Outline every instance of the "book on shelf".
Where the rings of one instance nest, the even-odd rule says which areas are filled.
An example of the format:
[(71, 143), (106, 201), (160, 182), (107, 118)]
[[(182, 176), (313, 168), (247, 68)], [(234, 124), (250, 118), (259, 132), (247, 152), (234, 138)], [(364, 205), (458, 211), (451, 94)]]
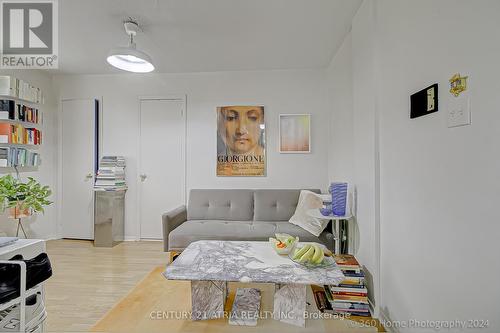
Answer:
[(42, 142), (42, 132), (35, 128), (26, 128), (20, 124), (0, 123), (0, 143), (25, 144), (36, 145), (40, 145)]
[(4, 99), (0, 100), (0, 118), (3, 119), (11, 119), (10, 117), (14, 115), (15, 111), (15, 101), (11, 100), (2, 100)]
[(0, 99), (0, 119), (9, 120), (13, 120), (25, 122), (35, 124), (42, 124), (42, 113), (36, 108), (25, 105), (21, 103), (17, 103), (12, 100)]
[(7, 123), (0, 123), (0, 143), (11, 143), (12, 139), (12, 128), (11, 124)]
[(44, 97), (42, 92), (40, 88), (32, 86), (31, 84), (21, 79), (16, 78), (12, 76), (0, 76), (0, 95), (13, 97), (26, 100), (33, 103), (44, 103)]
[(30, 151), (24, 148), (10, 147), (0, 147), (0, 167), (35, 167), (40, 165), (40, 156), (38, 153)]
[(8, 111), (6, 111), (0, 110), (0, 120), (11, 120), (9, 119), (9, 115)]

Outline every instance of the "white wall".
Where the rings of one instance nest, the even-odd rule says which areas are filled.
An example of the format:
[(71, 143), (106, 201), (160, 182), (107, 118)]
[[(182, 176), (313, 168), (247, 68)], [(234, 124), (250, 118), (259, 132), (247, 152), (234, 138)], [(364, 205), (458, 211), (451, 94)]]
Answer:
[(326, 78), (328, 107), (331, 112), (330, 117), (330, 124), (329, 139), (330, 145), (328, 151), (328, 175), (329, 181), (340, 180), (344, 180), (353, 185), (354, 177), (354, 166), (353, 147), (354, 143), (353, 122), (353, 112), (352, 51), (352, 42), (351, 33), (349, 32), (338, 51), (335, 55), (326, 71), (327, 76)]
[(370, 299), (376, 310), (378, 305), (379, 280), (378, 251), (378, 164), (377, 111), (375, 103), (376, 98), (375, 57), (375, 24), (374, 11), (375, 1), (364, 1), (353, 19), (352, 28), (353, 110), (353, 143), (354, 167), (357, 205), (355, 214), (360, 234), (360, 242), (357, 257), (363, 265), (369, 292)]
[[(352, 34), (349, 32), (326, 70), (326, 89), (328, 105), (330, 112), (330, 122), (328, 158), (328, 175), (329, 183), (336, 181), (344, 181), (349, 184), (348, 205), (353, 213), (356, 211), (356, 204), (353, 199), (356, 192), (354, 148), (355, 139), (360, 137), (354, 137), (353, 92), (352, 63)], [(361, 243), (366, 244), (365, 237), (370, 234), (364, 232), (360, 233), (359, 225), (357, 219), (351, 219), (348, 224), (349, 244), (350, 253), (354, 253), (359, 256), (358, 251)]]
[[(328, 116), (324, 92), (324, 70), (298, 70), (296, 71), (264, 71), (176, 74), (130, 75), (126, 74), (112, 75), (94, 75), (58, 76), (54, 78), (55, 87), (60, 93), (60, 98), (103, 97), (103, 153), (124, 155), (127, 160), (127, 180), (130, 186), (126, 198), (126, 237), (136, 237), (136, 225), (137, 175), (138, 103), (138, 96), (158, 96), (170, 94), (187, 94), (187, 190), (193, 188), (289, 188), (312, 187), (327, 189), (327, 156)], [(216, 106), (231, 104), (262, 104), (266, 106), (267, 164), (267, 176), (244, 178), (215, 177), (216, 149)], [(278, 117), (279, 113), (312, 113), (312, 154), (278, 154)]]
[(376, 308), (379, 288), (378, 238), (378, 143), (376, 127), (375, 86), (375, 72), (374, 61), (375, 57), (374, 30), (375, 23), (373, 2), (365, 1), (360, 7), (353, 20), (352, 30), (347, 36), (327, 69), (327, 90), (329, 105), (331, 112), (331, 145), (329, 151), (329, 180), (346, 180), (353, 186), (354, 206), (353, 212), (356, 217), (350, 223), (350, 233), (354, 235), (354, 253), (364, 267), (371, 302)]
[[(23, 220), (23, 225), (27, 233), (29, 238), (53, 238), (57, 237), (57, 195), (56, 191), (57, 177), (57, 132), (56, 128), (57, 120), (57, 103), (53, 89), (51, 75), (45, 72), (37, 70), (1, 70), (0, 75), (11, 75), (29, 82), (33, 85), (41, 88), (45, 96), (45, 104), (38, 106), (43, 113), (42, 142), (41, 147), (37, 148), (41, 156), (42, 163), (39, 167), (37, 171), (21, 172), (20, 176), (24, 179), (29, 176), (34, 178), (44, 185), (49, 185), (54, 193), (50, 198), (54, 203), (46, 208), (44, 214), (40, 214)], [(15, 221), (7, 218), (8, 214), (7, 211), (0, 216), (0, 231), (10, 236), (15, 235), (17, 225)]]
[[(447, 0), (435, 1), (383, 0), (378, 2), (379, 87), (381, 182), (381, 254), (382, 308), (391, 319), (398, 320), (413, 318), (423, 320), (490, 319), (490, 329), (480, 331), (499, 331), (498, 304), (500, 288), (496, 278), (500, 273), (500, 261), (498, 257), (498, 238), (500, 234), (500, 212), (497, 207), (500, 201), (500, 158), (498, 144), (500, 137), (499, 87), (500, 31), (500, 1), (465, 1)], [(470, 76), (470, 94), (472, 109), (472, 125), (447, 129), (446, 120), (447, 105), (454, 97), (448, 92), (449, 86), (448, 79), (457, 72)], [(436, 82), (439, 83), (440, 112), (413, 120), (408, 118), (408, 95)]]
[[(349, 107), (349, 92), (342, 93), (341, 82), (349, 80), (344, 69), (350, 66), (347, 50), (341, 49), (334, 58), (328, 70), (329, 91), (334, 100), (329, 103), (335, 128), (335, 118), (353, 127), (354, 137), (333, 134), (341, 149), (333, 147), (332, 156), (340, 154), (339, 159), (349, 161), (341, 166), (330, 158), (329, 178), (349, 177), (344, 168), (353, 163), (355, 172), (352, 176), (358, 188), (358, 220), (361, 236), (358, 258), (367, 266), (377, 268), (377, 226), (380, 233), (380, 287), (375, 286), (375, 299), (383, 318), (409, 325), (411, 320), (451, 321), (456, 320), (489, 320), (489, 328), (480, 331), (499, 331), (498, 306), (500, 291), (496, 278), (500, 273), (497, 244), (500, 231), (498, 204), (500, 200), (500, 158), (498, 151), (500, 113), (498, 87), (500, 47), (496, 37), (500, 34), (500, 1), (481, 1), (381, 0), (364, 2), (353, 21), (351, 37), (353, 97), (352, 115), (345, 114)], [(448, 80), (456, 71), (469, 76), (469, 92), (472, 108), (472, 125), (447, 129), (446, 116), (449, 102), (454, 98), (449, 92)], [(409, 119), (408, 101), (411, 94), (434, 83), (439, 83), (439, 112), (413, 120)], [(435, 330), (410, 327), (393, 330), (408, 332), (431, 332)], [(362, 237), (367, 232), (375, 234), (374, 244)], [(347, 151), (344, 146), (352, 147), (352, 154)], [(368, 220), (361, 221), (362, 212)], [(350, 42), (347, 37), (344, 47)]]

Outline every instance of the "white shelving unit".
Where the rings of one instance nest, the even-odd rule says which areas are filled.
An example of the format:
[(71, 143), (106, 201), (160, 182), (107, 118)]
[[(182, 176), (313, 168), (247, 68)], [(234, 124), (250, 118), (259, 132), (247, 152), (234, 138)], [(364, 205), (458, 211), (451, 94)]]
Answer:
[(353, 216), (349, 214), (349, 215), (342, 216), (330, 215), (326, 215), (326, 216), (322, 214), (321, 213), (319, 209), (311, 209), (306, 212), (309, 216), (319, 219), (332, 220), (334, 223), (334, 239), (335, 243), (334, 245), (335, 253), (338, 254), (340, 253), (340, 230), (339, 221), (343, 220), (347, 221), (351, 220)]
[[(13, 119), (0, 119), (0, 123), (6, 123), (16, 125), (20, 125), (25, 128), (33, 128), (41, 132), (43, 138), (43, 114), (39, 107), (44, 103), (44, 99), (42, 91), (38, 88), (33, 86), (29, 83), (11, 76), (0, 76), (0, 99), (14, 101), (16, 105), (20, 104), (31, 108), (38, 109), (38, 123)], [(0, 166), (0, 173), (37, 171), (40, 162), (36, 166), (28, 165), (4, 166)], [(0, 143), (0, 148), (4, 147), (25, 148), (28, 152), (40, 154), (34, 150), (39, 148), (41, 144), (7, 143)], [(38, 156), (39, 162), (42, 156)], [(15, 108), (17, 114), (17, 105)]]
[(45, 103), (39, 103), (25, 99), (20, 98), (16, 96), (4, 94), (0, 94), (0, 99), (9, 99), (23, 104), (30, 105), (34, 106), (43, 104)]
[[(33, 127), (38, 128), (42, 127), (42, 124), (40, 123), (35, 123), (23, 121), (18, 120), (6, 119), (0, 119), (0, 122), (8, 123), (13, 124), (17, 124), (21, 125), (25, 127)], [(2, 98), (0, 97), (0, 99), (4, 99)]]
[(32, 85), (28, 82), (21, 79), (16, 78), (12, 76), (0, 76), (0, 96), (7, 96), (10, 98), (14, 98), (26, 103), (30, 103), (43, 104), (44, 100), (43, 92), (38, 88)]
[[(0, 147), (20, 147), (30, 149), (36, 149), (40, 147), (41, 145), (26, 144), (18, 143), (0, 143)], [(1, 123), (1, 119), (0, 121)]]

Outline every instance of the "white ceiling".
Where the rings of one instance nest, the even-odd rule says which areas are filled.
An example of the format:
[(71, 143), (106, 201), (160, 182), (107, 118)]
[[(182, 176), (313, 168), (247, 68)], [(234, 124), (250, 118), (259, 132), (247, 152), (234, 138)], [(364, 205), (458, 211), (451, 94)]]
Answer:
[(326, 67), (350, 28), (351, 21), (362, 0), (129, 0), (59, 0), (59, 41), (60, 72), (85, 74), (122, 72), (108, 65), (105, 59), (111, 47), (127, 45), (127, 38), (121, 21), (130, 16), (136, 18), (145, 31), (136, 38), (137, 47), (151, 55), (158, 72), (168, 73), (185, 72), (315, 68)]

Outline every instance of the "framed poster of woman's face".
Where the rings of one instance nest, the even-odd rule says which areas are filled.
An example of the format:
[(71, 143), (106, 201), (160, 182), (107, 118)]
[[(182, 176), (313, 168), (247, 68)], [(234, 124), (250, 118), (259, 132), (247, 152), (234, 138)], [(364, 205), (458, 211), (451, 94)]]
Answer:
[(311, 118), (310, 114), (279, 114), (279, 153), (311, 153), (311, 132), (310, 128), (311, 122)]
[(217, 176), (265, 176), (266, 172), (266, 155), (264, 110), (264, 106), (222, 106), (217, 108)]

